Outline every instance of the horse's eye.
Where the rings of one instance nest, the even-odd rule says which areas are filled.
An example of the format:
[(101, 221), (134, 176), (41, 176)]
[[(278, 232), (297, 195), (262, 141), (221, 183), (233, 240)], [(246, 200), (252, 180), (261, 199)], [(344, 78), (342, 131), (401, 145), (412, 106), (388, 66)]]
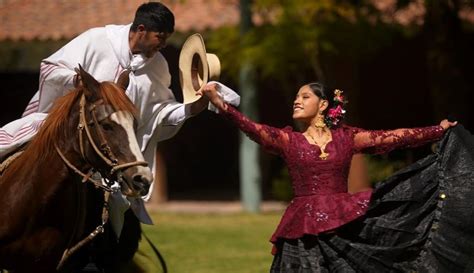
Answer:
[(102, 123), (101, 125), (104, 130), (109, 131), (113, 130), (113, 128), (110, 124), (106, 123)]

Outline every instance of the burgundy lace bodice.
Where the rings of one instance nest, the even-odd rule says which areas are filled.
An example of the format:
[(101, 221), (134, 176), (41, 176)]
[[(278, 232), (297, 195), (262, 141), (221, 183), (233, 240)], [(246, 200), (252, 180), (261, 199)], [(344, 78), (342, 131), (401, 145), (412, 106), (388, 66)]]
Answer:
[(371, 190), (361, 192), (353, 194), (348, 193), (347, 182), (350, 165), (353, 154), (358, 153), (386, 153), (397, 148), (413, 147), (437, 140), (442, 136), (444, 131), (441, 126), (434, 126), (421, 128), (371, 131), (345, 126), (332, 130), (332, 141), (327, 144), (325, 151), (330, 155), (325, 161), (319, 158), (321, 151), (317, 145), (309, 143), (302, 133), (295, 132), (289, 127), (280, 129), (260, 124), (254, 123), (231, 106), (228, 106), (226, 111), (220, 112), (234, 123), (253, 140), (260, 144), (268, 151), (280, 155), (287, 164), (294, 194), (294, 198), (287, 208), (276, 231), (271, 238), (271, 242), (276, 242), (277, 238), (285, 238), (292, 239), (301, 237), (305, 234), (317, 234), (334, 229), (356, 218), (365, 213), (371, 196)]

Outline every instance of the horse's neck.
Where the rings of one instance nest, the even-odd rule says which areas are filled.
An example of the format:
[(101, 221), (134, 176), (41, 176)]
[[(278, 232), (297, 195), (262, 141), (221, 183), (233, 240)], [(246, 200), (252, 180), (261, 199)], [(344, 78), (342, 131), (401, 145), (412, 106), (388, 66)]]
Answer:
[(58, 194), (62, 194), (70, 188), (70, 184), (77, 183), (82, 179), (68, 166), (65, 160), (75, 168), (83, 172), (88, 164), (82, 160), (82, 158), (78, 152), (78, 148), (76, 144), (76, 140), (71, 140), (70, 144), (58, 146), (58, 150), (65, 156), (64, 160), (59, 154), (59, 152), (53, 153), (49, 159), (42, 162), (38, 162), (32, 171), (37, 174), (36, 179), (32, 177), (30, 178), (30, 182), (35, 185), (36, 190), (32, 193), (35, 195), (40, 191), (43, 195), (42, 199), (45, 200), (50, 196)]
[[(10, 213), (21, 215), (35, 215), (56, 200), (58, 195), (69, 193), (73, 184), (73, 173), (62, 160), (58, 153), (52, 152), (45, 155), (40, 159), (36, 158), (32, 147), (28, 147), (25, 151), (22, 156), (13, 162), (0, 179), (0, 190), (2, 197), (0, 204), (4, 205), (0, 211), (0, 219), (8, 220), (7, 218), (12, 217)], [(68, 157), (70, 161), (76, 164), (79, 169), (86, 163), (79, 163), (77, 152), (77, 136), (73, 132), (68, 137), (70, 141), (58, 141), (59, 149)], [(48, 149), (55, 149), (55, 147), (48, 147)]]
[[(0, 191), (2, 195), (0, 202), (1, 207), (0, 212), (0, 218), (5, 225), (0, 225), (0, 240), (7, 238), (13, 234), (26, 232), (25, 228), (30, 227), (42, 219), (45, 213), (52, 213), (46, 211), (52, 197), (59, 192), (59, 185), (64, 183), (68, 175), (67, 170), (57, 159), (47, 158), (35, 164), (28, 164), (27, 168), (21, 168), (13, 165), (22, 163), (20, 158), (12, 164), (11, 168), (4, 173), (0, 180)], [(28, 160), (37, 160), (31, 158)]]
[[(17, 195), (16, 202), (20, 203), (30, 199), (29, 203), (34, 202), (39, 205), (56, 193), (58, 189), (70, 175), (66, 167), (59, 157), (53, 157), (51, 158), (45, 158), (36, 162), (38, 164), (31, 164), (28, 170), (14, 174), (16, 179), (12, 179), (6, 183), (10, 182), (11, 192)], [(33, 161), (37, 159), (29, 159)]]
[[(10, 181), (0, 181), (0, 193), (2, 193), (0, 215), (1, 222), (0, 227), (0, 242), (11, 242), (29, 248), (32, 241), (44, 240), (54, 248), (54, 244), (63, 245), (72, 239), (76, 240), (84, 237), (85, 228), (92, 231), (93, 226), (100, 218), (100, 200), (87, 189), (80, 181), (64, 164), (57, 155), (37, 163), (28, 171), (16, 174), (18, 179), (10, 179)], [(91, 202), (87, 198), (93, 198), (95, 207), (85, 207)], [(10, 187), (6, 188), (4, 182), (8, 182)], [(32, 245), (33, 253), (36, 247)], [(0, 243), (0, 256), (2, 248)], [(96, 222), (92, 221), (97, 218)]]

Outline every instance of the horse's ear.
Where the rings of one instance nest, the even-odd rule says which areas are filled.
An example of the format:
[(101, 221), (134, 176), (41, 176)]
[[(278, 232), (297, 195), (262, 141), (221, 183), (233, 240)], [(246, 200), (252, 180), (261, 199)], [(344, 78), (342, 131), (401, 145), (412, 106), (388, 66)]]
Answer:
[(96, 101), (99, 97), (99, 89), (100, 83), (82, 68), (82, 67), (79, 63), (79, 73), (83, 87), (85, 96), (88, 101)]
[(129, 84), (129, 78), (130, 70), (124, 70), (120, 75), (117, 81), (117, 85), (125, 91), (127, 88)]

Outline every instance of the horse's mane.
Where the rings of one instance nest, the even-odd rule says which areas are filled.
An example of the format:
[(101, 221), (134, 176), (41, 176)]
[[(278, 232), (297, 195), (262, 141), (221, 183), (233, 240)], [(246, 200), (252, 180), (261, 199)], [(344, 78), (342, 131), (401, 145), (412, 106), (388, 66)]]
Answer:
[[(81, 97), (84, 92), (83, 86), (71, 91), (66, 95), (57, 99), (47, 117), (41, 126), (38, 132), (28, 145), (21, 157), (15, 161), (23, 161), (16, 164), (12, 164), (12, 168), (15, 166), (28, 169), (34, 165), (37, 160), (45, 160), (50, 159), (53, 154), (56, 153), (55, 145), (65, 140), (68, 135), (68, 130), (75, 130), (72, 134), (77, 134), (77, 127), (68, 128), (68, 121), (73, 110), (79, 111), (78, 108), (73, 107)], [(98, 96), (107, 104), (111, 105), (115, 111), (126, 111), (132, 113), (136, 118), (137, 112), (133, 104), (126, 95), (124, 91), (115, 84), (110, 82), (101, 82)]]

